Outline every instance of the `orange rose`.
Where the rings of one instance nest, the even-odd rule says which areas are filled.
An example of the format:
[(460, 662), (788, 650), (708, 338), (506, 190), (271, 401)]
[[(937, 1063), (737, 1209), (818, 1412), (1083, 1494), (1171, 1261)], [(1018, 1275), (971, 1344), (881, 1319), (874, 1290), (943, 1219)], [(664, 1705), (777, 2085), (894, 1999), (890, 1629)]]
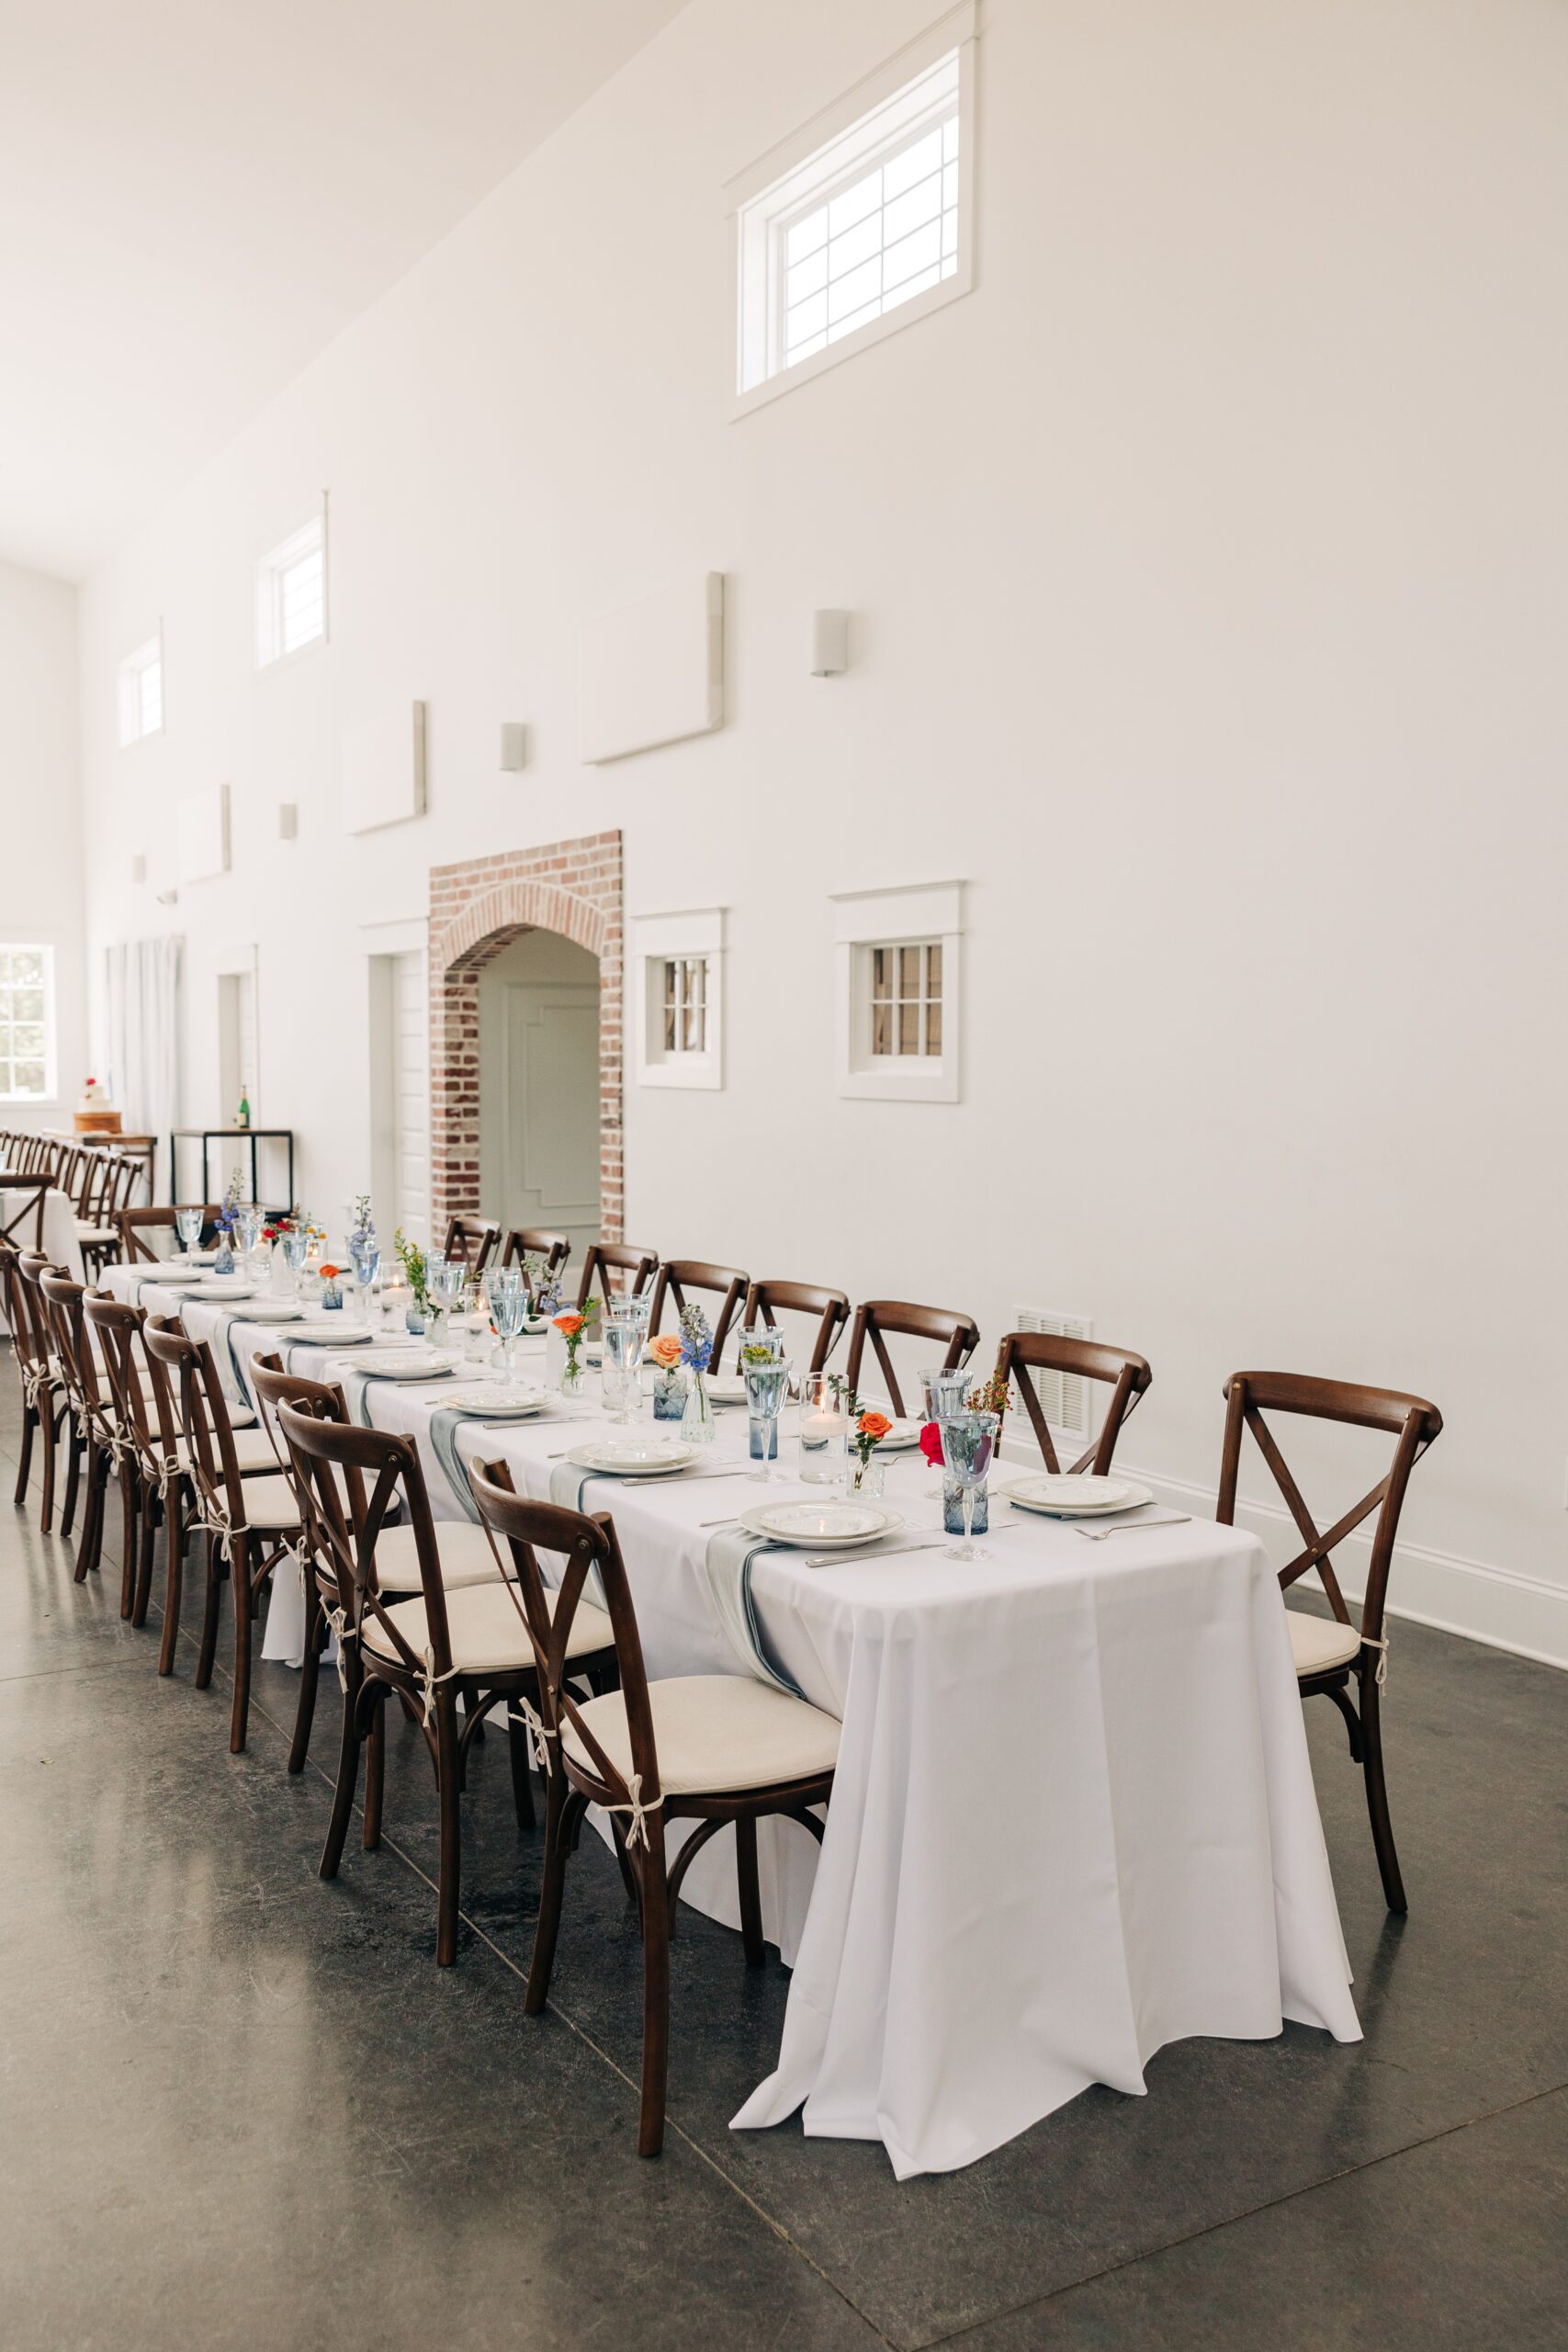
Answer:
[(579, 1334), (584, 1327), (584, 1317), (580, 1314), (570, 1312), (555, 1318), (555, 1327), (570, 1339)]
[(321, 1276), (324, 1280), (337, 1279), (342, 1270), (333, 1264), (324, 1264), (319, 1269)]
[(676, 1334), (665, 1334), (655, 1338), (648, 1343), (647, 1353), (660, 1369), (667, 1371), (673, 1369), (682, 1360), (682, 1341)]
[(868, 1411), (861, 1415), (857, 1424), (858, 1433), (877, 1442), (887, 1434), (893, 1426), (888, 1418), (875, 1411)]

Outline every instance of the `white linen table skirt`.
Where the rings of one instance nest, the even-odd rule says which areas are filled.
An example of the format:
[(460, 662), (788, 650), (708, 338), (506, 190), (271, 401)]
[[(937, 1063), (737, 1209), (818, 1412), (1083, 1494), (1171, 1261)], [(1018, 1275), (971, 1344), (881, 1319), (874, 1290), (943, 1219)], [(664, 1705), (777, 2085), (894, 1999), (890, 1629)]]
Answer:
[[(844, 1728), (821, 1850), (795, 1824), (763, 1824), (760, 1842), (765, 1931), (794, 1970), (777, 2067), (732, 2119), (737, 2129), (766, 2126), (800, 2110), (807, 2135), (881, 2139), (899, 2177), (972, 2163), (1096, 2083), (1141, 2095), (1145, 2064), (1167, 2042), (1187, 2037), (1269, 2038), (1290, 2018), (1353, 2042), (1360, 2037), (1310, 1769), (1281, 1594), (1256, 1538), (1201, 1519), (1089, 1544), (1065, 1523), (1011, 1511), (995, 1496), (988, 1559), (957, 1564), (937, 1549), (807, 1567), (807, 1553), (777, 1549), (756, 1557), (751, 1597), (771, 1658)], [(583, 1506), (615, 1515), (650, 1676), (746, 1670), (711, 1595), (705, 1522), (761, 1498), (747, 1481), (693, 1478), (629, 1488), (610, 1478), (589, 1485)], [(288, 1344), (288, 1327), (269, 1327), (149, 1283), (143, 1303), (182, 1315), (232, 1382), (231, 1353), (283, 1349), (292, 1367), (354, 1384), (353, 1353)], [(554, 1454), (610, 1427), (592, 1415), (568, 1432), (555, 1417), (457, 1432), (463, 1459), (504, 1458), (520, 1490), (547, 1500)], [(462, 1514), (426, 1435), (445, 1384), (360, 1383), (356, 1412), (417, 1437), (436, 1517)], [(738, 1925), (732, 1833), (725, 1830), (692, 1864), (684, 1898)], [(888, 1500), (919, 1536), (940, 1523), (930, 1466), (909, 1453), (889, 1458)], [(299, 1658), (302, 1599), (279, 1578), (264, 1654)], [(723, 1413), (704, 1470), (743, 1467), (745, 1416)]]
[[(41, 1247), (51, 1266), (62, 1266), (73, 1281), (80, 1283), (85, 1279), (73, 1204), (66, 1193), (52, 1186), (45, 1195), (42, 1224)], [(10, 1329), (0, 1304), (0, 1330)], [(29, 1231), (24, 1235), (25, 1246), (31, 1248), (31, 1236)], [(12, 1194), (11, 1207), (17, 1204)]]

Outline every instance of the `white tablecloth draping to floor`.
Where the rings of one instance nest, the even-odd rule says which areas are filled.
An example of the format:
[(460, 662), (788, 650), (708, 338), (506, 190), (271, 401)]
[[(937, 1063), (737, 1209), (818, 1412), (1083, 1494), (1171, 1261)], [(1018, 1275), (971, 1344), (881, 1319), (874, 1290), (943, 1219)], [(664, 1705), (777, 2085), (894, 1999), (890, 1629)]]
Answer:
[[(44, 1200), (41, 1247), (51, 1266), (63, 1266), (75, 1283), (85, 1279), (81, 1249), (76, 1231), (76, 1219), (73, 1203), (64, 1192), (51, 1187)], [(25, 1248), (32, 1248), (32, 1220), (30, 1215), (20, 1238)], [(13, 1214), (17, 1205), (16, 1193), (4, 1196), (8, 1204), (6, 1214)], [(9, 1328), (0, 1301), (0, 1331)]]
[[(770, 1657), (810, 1700), (842, 1721), (842, 1748), (821, 1852), (794, 1824), (765, 1825), (760, 1840), (765, 1928), (794, 1969), (778, 2066), (733, 2119), (739, 2129), (771, 2124), (800, 2109), (807, 2134), (881, 2139), (899, 2177), (969, 2164), (1097, 2082), (1140, 2094), (1147, 2059), (1177, 2038), (1269, 2038), (1290, 2018), (1350, 2041), (1360, 2038), (1310, 1770), (1281, 1595), (1256, 1539), (1201, 1519), (1092, 1544), (1064, 1524), (1011, 1511), (997, 1502), (987, 1559), (965, 1566), (934, 1549), (808, 1568), (802, 1552), (769, 1550), (753, 1561), (750, 1602)], [(636, 1488), (592, 1483), (584, 1507), (613, 1510), (629, 1567), (649, 1674), (739, 1671), (742, 1664), (706, 1573), (709, 1520), (760, 1498), (753, 1484), (693, 1478)], [(520, 1489), (544, 1499), (564, 1432), (559, 1419), (457, 1430), (461, 1455), (505, 1458)], [(424, 1440), (441, 1387), (375, 1383), (371, 1410), (377, 1424), (419, 1431), (437, 1514), (460, 1510)], [(736, 1925), (732, 1837), (726, 1831), (693, 1863), (688, 1898)], [(939, 1522), (931, 1470), (917, 1453), (890, 1459), (887, 1498), (921, 1532)], [(743, 1419), (723, 1416), (706, 1470), (739, 1460)], [(248, 1326), (234, 1335), (239, 1348), (286, 1345), (286, 1329)], [(194, 1300), (184, 1310), (193, 1332), (216, 1310)]]

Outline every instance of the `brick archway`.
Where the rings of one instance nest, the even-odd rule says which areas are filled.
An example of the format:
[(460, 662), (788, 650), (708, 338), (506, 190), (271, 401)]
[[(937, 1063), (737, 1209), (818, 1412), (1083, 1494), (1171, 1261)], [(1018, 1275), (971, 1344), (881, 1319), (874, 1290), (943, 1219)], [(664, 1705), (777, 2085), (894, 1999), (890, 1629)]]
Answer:
[(562, 934), (597, 956), (600, 964), (600, 1232), (619, 1239), (624, 1219), (622, 838), (616, 831), (433, 868), (430, 876), (431, 1149), (432, 1237), (438, 1246), (450, 1216), (479, 1208), (479, 980), (483, 968), (513, 938), (539, 928)]

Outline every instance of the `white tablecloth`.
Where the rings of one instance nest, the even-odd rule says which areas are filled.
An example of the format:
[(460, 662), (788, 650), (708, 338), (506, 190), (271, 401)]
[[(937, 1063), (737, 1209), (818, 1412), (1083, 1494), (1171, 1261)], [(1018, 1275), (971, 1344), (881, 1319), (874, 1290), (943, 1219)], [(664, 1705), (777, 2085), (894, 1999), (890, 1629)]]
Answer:
[[(807, 1568), (803, 1553), (770, 1551), (756, 1561), (751, 1592), (768, 1650), (812, 1702), (842, 1720), (842, 1747), (822, 1851), (793, 1824), (765, 1826), (761, 1840), (765, 1930), (794, 1968), (778, 2067), (733, 2119), (743, 2129), (802, 2111), (808, 2135), (881, 2138), (899, 2177), (971, 2163), (1097, 2082), (1141, 2094), (1145, 2062), (1167, 2042), (1185, 2037), (1269, 2038), (1287, 2018), (1359, 2040), (1279, 1587), (1255, 1538), (1201, 1520), (1091, 1544), (1063, 1525), (996, 1504), (988, 1560), (957, 1564), (937, 1550)], [(584, 1507), (615, 1510), (651, 1675), (742, 1670), (705, 1575), (706, 1521), (757, 1498), (761, 1489), (739, 1480), (589, 1488)], [(543, 1499), (564, 1437), (560, 1420), (460, 1430), (459, 1453), (507, 1459), (519, 1488)], [(728, 1831), (693, 1863), (689, 1898), (732, 1924), (739, 1921)], [(908, 1453), (889, 1462), (888, 1500), (922, 1532), (939, 1521), (929, 1466)], [(426, 1428), (441, 1388), (374, 1384), (373, 1418), (382, 1427)], [(709, 1469), (744, 1452), (744, 1419), (722, 1416)], [(460, 1508), (424, 1446), (437, 1514)], [(237, 1330), (241, 1347), (286, 1344), (286, 1329)], [(192, 1332), (220, 1311), (192, 1301), (185, 1311)]]
[[(75, 1283), (85, 1281), (83, 1259), (76, 1233), (75, 1209), (68, 1194), (53, 1187), (45, 1195), (41, 1247), (51, 1266), (63, 1266)], [(29, 1215), (20, 1238), (25, 1248), (32, 1248), (32, 1221)], [(7, 1194), (7, 1216), (15, 1210), (17, 1194)], [(0, 1306), (0, 1329), (9, 1329)]]

